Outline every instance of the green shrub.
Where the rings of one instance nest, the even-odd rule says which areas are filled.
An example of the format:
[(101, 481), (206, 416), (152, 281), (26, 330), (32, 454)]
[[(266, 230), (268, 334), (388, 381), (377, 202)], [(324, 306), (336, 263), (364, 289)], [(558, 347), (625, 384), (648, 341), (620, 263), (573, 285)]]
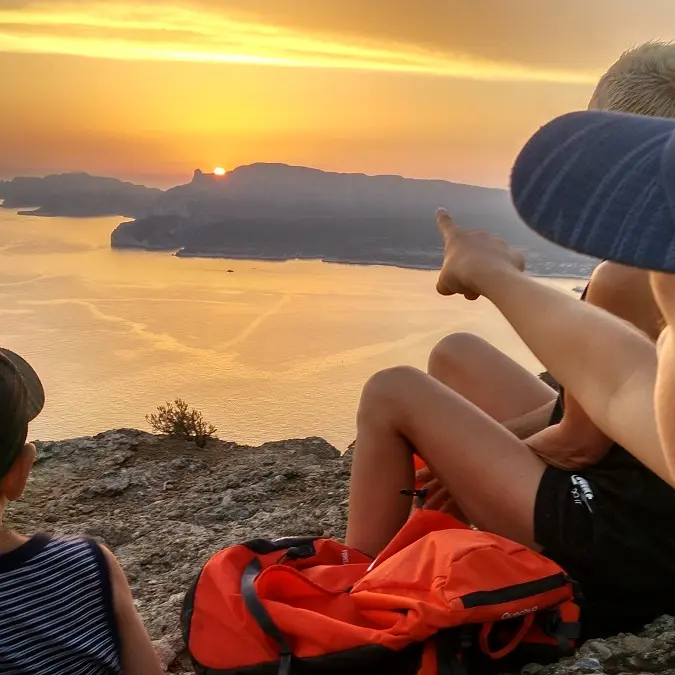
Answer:
[(193, 439), (199, 448), (205, 447), (210, 437), (215, 439), (217, 430), (215, 426), (205, 421), (201, 412), (193, 408), (191, 409), (183, 399), (177, 399), (173, 402), (168, 402), (164, 405), (158, 406), (157, 412), (146, 416), (147, 421), (155, 432), (177, 438)]

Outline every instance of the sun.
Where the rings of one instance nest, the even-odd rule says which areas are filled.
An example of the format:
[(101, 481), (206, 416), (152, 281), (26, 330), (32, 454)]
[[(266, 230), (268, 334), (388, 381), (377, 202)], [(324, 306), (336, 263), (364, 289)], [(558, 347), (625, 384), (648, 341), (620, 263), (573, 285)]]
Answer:
[(216, 167), (213, 171), (214, 174), (218, 176), (222, 176), (225, 175), (226, 171), (224, 168), (220, 167)]

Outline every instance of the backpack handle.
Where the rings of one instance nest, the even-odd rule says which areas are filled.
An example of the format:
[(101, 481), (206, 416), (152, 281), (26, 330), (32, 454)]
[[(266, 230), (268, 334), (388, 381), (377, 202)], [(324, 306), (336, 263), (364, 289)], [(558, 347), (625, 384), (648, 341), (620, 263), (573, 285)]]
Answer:
[(495, 625), (493, 622), (483, 624), (480, 632), (479, 643), (482, 652), (492, 659), (500, 659), (506, 656), (514, 650), (523, 639), (533, 625), (535, 617), (535, 613), (530, 613), (523, 618), (522, 625), (510, 641), (504, 646), (496, 650), (491, 650), (489, 643), (489, 637)]
[(258, 597), (255, 586), (255, 581), (261, 572), (262, 567), (258, 559), (254, 558), (249, 562), (242, 575), (240, 588), (242, 597), (246, 607), (255, 620), (262, 631), (269, 637), (276, 642), (279, 647), (279, 655), (280, 659), (278, 675), (290, 675), (292, 666), (292, 651), (284, 636), (268, 613)]

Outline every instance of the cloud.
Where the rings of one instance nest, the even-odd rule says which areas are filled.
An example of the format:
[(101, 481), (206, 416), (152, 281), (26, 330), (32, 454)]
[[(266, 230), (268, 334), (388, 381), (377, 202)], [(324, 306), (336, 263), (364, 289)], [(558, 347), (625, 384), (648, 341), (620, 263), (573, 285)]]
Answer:
[(125, 0), (1, 0), (0, 5), (0, 51), (67, 54), (122, 59), (197, 61), (404, 72), (488, 80), (540, 81), (591, 84), (626, 47), (660, 36), (661, 27), (675, 24), (675, 4), (670, 0), (644, 0), (638, 12), (634, 0), (570, 0), (558, 3), (535, 0), (397, 0), (370, 2), (359, 0)]
[[(217, 62), (302, 67), (340, 68), (415, 73), (476, 79), (589, 83), (595, 79), (595, 72), (582, 68), (550, 67), (515, 59), (503, 59), (487, 50), (469, 49), (467, 40), (449, 44), (449, 34), (442, 42), (436, 35), (435, 14), (425, 15), (423, 11), (404, 14), (405, 5), (409, 11), (413, 3), (388, 2), (396, 26), (383, 29), (379, 23), (386, 18), (381, 10), (367, 9), (351, 0), (330, 3), (240, 0), (196, 0), (192, 2), (149, 0), (142, 2), (87, 0), (51, 0), (44, 2), (26, 0), (0, 6), (0, 51), (24, 53), (52, 53), (104, 58)], [(414, 3), (421, 10), (439, 5), (435, 0)]]
[(545, 0), (390, 0), (386, 2), (364, 2), (360, 0), (225, 0), (198, 0), (199, 6), (212, 8), (226, 4), (229, 10), (259, 21), (308, 31), (371, 40), (404, 47), (415, 47), (439, 54), (462, 54), (480, 59), (582, 71), (586, 68), (605, 68), (608, 58), (613, 59), (631, 44), (659, 37), (670, 38), (675, 20), (675, 4), (670, 0), (644, 0), (639, 4), (632, 0), (568, 0), (562, 3)]

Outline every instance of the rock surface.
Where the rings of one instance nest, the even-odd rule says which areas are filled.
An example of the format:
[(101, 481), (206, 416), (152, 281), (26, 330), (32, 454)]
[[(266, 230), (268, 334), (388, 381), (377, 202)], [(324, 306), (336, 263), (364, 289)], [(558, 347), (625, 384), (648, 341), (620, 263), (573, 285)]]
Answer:
[[(340, 538), (344, 536), (351, 453), (343, 456), (323, 439), (315, 438), (269, 443), (254, 448), (215, 440), (202, 451), (189, 442), (161, 437), (134, 430), (116, 430), (96, 436), (52, 443), (38, 441), (38, 459), (23, 501), (11, 505), (6, 515), (7, 525), (26, 533), (44, 530), (57, 535), (85, 534), (99, 540), (116, 554), (126, 572), (138, 606), (165, 669), (171, 673), (192, 673), (180, 636), (179, 613), (185, 591), (207, 557), (227, 545), (260, 536), (274, 537), (298, 534), (315, 534)], [(531, 675), (630, 673), (675, 675), (675, 619), (666, 616), (647, 628), (641, 636), (626, 635), (586, 643), (575, 657), (546, 668), (534, 665), (524, 670)]]
[(165, 666), (171, 672), (191, 672), (180, 641), (179, 614), (185, 590), (208, 557), (222, 547), (258, 536), (309, 534), (343, 537), (346, 523), (346, 499), (350, 465), (333, 446), (318, 438), (268, 443), (258, 448), (217, 441), (200, 451), (192, 442), (164, 438), (133, 430), (117, 430), (90, 437), (52, 443), (38, 441), (38, 459), (23, 501), (12, 504), (6, 513), (6, 524), (26, 534), (43, 530), (58, 535), (86, 534), (109, 547), (117, 556), (125, 570), (141, 614)]

